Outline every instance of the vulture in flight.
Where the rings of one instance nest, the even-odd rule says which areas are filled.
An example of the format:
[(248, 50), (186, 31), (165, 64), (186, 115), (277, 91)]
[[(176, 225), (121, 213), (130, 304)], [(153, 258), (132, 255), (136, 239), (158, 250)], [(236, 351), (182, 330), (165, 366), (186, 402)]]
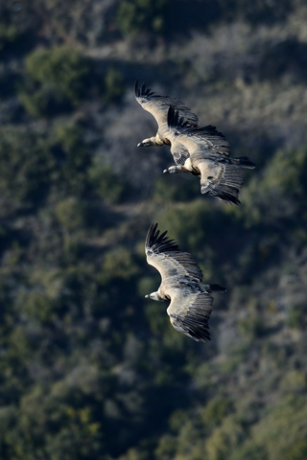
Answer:
[[(180, 117), (186, 124), (186, 126), (197, 127), (198, 123), (198, 117), (193, 113), (190, 110), (183, 102), (175, 98), (172, 98), (168, 96), (160, 96), (151, 91), (151, 89), (146, 87), (144, 82), (139, 88), (139, 83), (136, 79), (134, 90), (136, 101), (141, 105), (143, 109), (151, 113), (157, 122), (158, 128), (156, 135), (150, 138), (145, 139), (136, 146), (139, 147), (146, 147), (155, 146), (170, 145), (170, 142), (167, 129), (167, 121), (168, 111), (171, 105), (178, 111)], [(186, 149), (183, 145), (178, 148), (176, 154), (180, 156), (188, 156)]]
[(209, 327), (208, 322), (212, 310), (213, 298), (210, 293), (220, 291), (224, 292), (226, 289), (216, 284), (208, 285), (202, 284), (203, 276), (201, 269), (189, 253), (180, 251), (178, 245), (172, 240), (165, 236), (167, 231), (161, 233), (157, 228), (159, 224), (152, 224), (147, 234), (145, 246), (145, 250), (148, 264), (154, 266), (160, 273), (162, 281), (157, 291), (145, 296), (157, 301), (170, 301), (167, 311), (171, 322), (174, 328), (197, 341), (205, 341), (210, 340)]
[(255, 164), (250, 161), (246, 156), (235, 158), (230, 157), (230, 147), (223, 134), (217, 131), (215, 127), (210, 125), (202, 128), (198, 127), (192, 127), (188, 124), (175, 107), (171, 105), (168, 110), (167, 121), (167, 127), (162, 126), (161, 135), (167, 136), (171, 144), (171, 150), (176, 166), (172, 166), (162, 172), (165, 173), (172, 173), (189, 172), (200, 177), (201, 193), (220, 198), (225, 201), (236, 205), (240, 205), (239, 196), (239, 192), (243, 184), (243, 168), (251, 169), (255, 168)]

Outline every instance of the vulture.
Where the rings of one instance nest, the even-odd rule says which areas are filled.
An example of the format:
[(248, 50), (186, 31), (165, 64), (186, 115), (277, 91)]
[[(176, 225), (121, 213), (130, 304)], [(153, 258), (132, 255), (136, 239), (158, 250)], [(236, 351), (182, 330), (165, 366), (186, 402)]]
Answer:
[[(139, 83), (136, 79), (134, 91), (136, 100), (142, 107), (145, 110), (152, 114), (156, 121), (158, 126), (158, 130), (155, 136), (148, 138), (137, 144), (137, 147), (144, 147), (170, 145), (170, 143), (167, 128), (167, 121), (168, 111), (171, 105), (178, 111), (180, 117), (186, 124), (186, 126), (194, 127), (198, 127), (198, 117), (193, 113), (190, 110), (183, 102), (175, 98), (172, 98), (168, 96), (160, 96), (151, 91), (151, 89), (146, 87), (144, 82), (139, 88)], [(176, 155), (181, 156), (188, 156), (186, 149), (182, 144), (182, 146), (178, 146)]]
[(162, 128), (161, 132), (161, 136), (167, 136), (171, 144), (171, 150), (176, 166), (172, 166), (164, 170), (163, 173), (172, 173), (189, 172), (200, 177), (201, 193), (220, 198), (225, 201), (232, 204), (239, 205), (239, 192), (243, 184), (243, 168), (254, 169), (256, 165), (245, 156), (237, 158), (230, 157), (230, 147), (223, 134), (216, 130), (215, 126), (195, 127), (190, 126), (177, 110), (175, 106), (171, 105), (168, 110), (167, 119), (167, 126)]
[(208, 322), (212, 310), (213, 298), (210, 293), (219, 291), (223, 293), (226, 289), (216, 284), (207, 285), (203, 284), (203, 275), (201, 269), (189, 253), (180, 251), (178, 245), (166, 236), (167, 230), (160, 235), (158, 228), (158, 224), (152, 224), (147, 234), (145, 246), (145, 251), (147, 258), (147, 262), (158, 270), (161, 276), (162, 281), (157, 291), (145, 296), (145, 297), (158, 301), (166, 301), (170, 302), (167, 311), (172, 325), (177, 331), (181, 332), (195, 340), (204, 342), (210, 339), (209, 326)]

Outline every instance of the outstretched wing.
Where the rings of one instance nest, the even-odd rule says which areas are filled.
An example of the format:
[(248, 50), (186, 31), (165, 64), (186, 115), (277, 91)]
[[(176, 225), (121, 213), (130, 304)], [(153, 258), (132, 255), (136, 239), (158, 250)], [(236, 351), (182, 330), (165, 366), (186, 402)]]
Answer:
[(212, 311), (213, 298), (209, 293), (198, 291), (187, 285), (186, 287), (176, 288), (167, 291), (171, 298), (171, 302), (167, 310), (171, 323), (176, 330), (183, 333), (188, 336), (197, 341), (203, 341), (210, 340), (209, 325), (208, 323), (210, 315)]
[(136, 80), (134, 89), (135, 93), (135, 97), (137, 101), (143, 108), (145, 110), (151, 113), (154, 117), (158, 125), (159, 129), (167, 122), (167, 116), (169, 108), (172, 104), (175, 108), (188, 124), (188, 125), (196, 127), (198, 123), (198, 117), (193, 113), (190, 110), (183, 102), (178, 99), (167, 96), (161, 96), (154, 93), (150, 88), (146, 88), (145, 82), (139, 88), (139, 82)]
[[(189, 126), (174, 105), (169, 107), (167, 118), (167, 127), (172, 133), (172, 144), (176, 138), (176, 144), (181, 144), (189, 151), (190, 155), (196, 152), (203, 157), (221, 155), (229, 158), (230, 148), (229, 144), (222, 133), (221, 133), (213, 126), (209, 125), (201, 128), (197, 127)], [(173, 147), (176, 149), (177, 145)]]
[(202, 271), (191, 255), (190, 253), (180, 251), (178, 245), (172, 240), (165, 236), (167, 231), (163, 232), (160, 236), (160, 232), (157, 228), (159, 224), (152, 224), (147, 234), (145, 246), (145, 252), (147, 256), (147, 260), (148, 264), (154, 266), (159, 272), (163, 281), (170, 276), (178, 276), (187, 277), (198, 281), (202, 281), (203, 277)]

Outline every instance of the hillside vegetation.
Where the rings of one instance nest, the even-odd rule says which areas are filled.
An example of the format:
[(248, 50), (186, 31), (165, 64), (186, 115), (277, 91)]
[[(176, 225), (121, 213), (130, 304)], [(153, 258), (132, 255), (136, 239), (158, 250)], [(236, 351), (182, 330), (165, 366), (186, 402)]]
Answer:
[[(0, 459), (15, 460), (307, 460), (307, 247), (307, 147), (306, 128), (307, 106), (307, 8), (304, 1), (194, 0), (28, 0), (1, 2), (0, 9), (0, 375)], [(137, 149), (135, 144), (155, 133), (155, 120), (134, 101), (133, 86), (136, 77), (158, 93), (181, 98), (199, 117), (201, 125), (214, 124), (229, 140), (234, 156), (247, 155), (258, 167), (246, 172), (240, 207), (233, 207), (200, 195), (198, 177), (162, 176), (163, 169), (173, 163), (168, 148)], [(154, 221), (179, 243), (181, 249), (191, 252), (202, 268), (206, 282), (227, 286), (227, 293), (216, 295), (210, 323), (212, 342), (199, 344), (171, 328), (165, 305), (143, 297), (158, 288), (160, 275), (145, 263), (144, 244), (146, 232)]]

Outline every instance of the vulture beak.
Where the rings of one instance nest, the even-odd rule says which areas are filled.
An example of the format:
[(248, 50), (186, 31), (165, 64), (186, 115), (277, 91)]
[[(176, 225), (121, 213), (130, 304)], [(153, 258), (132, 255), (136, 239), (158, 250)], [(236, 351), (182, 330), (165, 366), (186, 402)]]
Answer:
[(143, 143), (141, 142), (137, 144), (137, 147), (143, 147)]
[(168, 169), (164, 169), (166, 170), (163, 170), (163, 174), (164, 174), (168, 173)]

